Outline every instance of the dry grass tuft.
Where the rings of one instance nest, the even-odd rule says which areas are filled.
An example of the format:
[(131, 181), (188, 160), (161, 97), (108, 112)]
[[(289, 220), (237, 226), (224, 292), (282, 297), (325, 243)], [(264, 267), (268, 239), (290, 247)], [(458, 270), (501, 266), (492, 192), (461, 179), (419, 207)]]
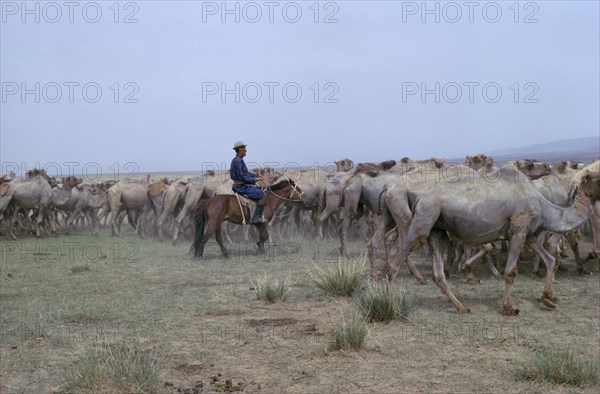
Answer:
[(292, 286), (294, 286), (297, 281), (292, 282), (291, 274), (288, 274), (284, 281), (277, 278), (268, 277), (265, 272), (264, 277), (258, 278), (255, 282), (251, 281), (251, 285), (255, 290), (257, 299), (264, 300), (268, 303), (274, 303), (279, 300), (284, 301), (286, 300), (291, 290)]
[(356, 314), (354, 314), (350, 321), (343, 320), (341, 324), (334, 326), (329, 335), (329, 341), (327, 349), (330, 351), (345, 350), (358, 350), (363, 347), (368, 333), (368, 328), (366, 322), (361, 317)]
[(578, 356), (572, 348), (568, 347), (565, 349), (554, 349), (546, 348), (539, 352), (531, 359), (526, 362), (521, 363), (518, 370), (518, 375), (521, 380), (546, 381), (561, 385), (567, 384), (574, 386), (590, 386), (598, 383), (600, 374), (600, 363), (596, 360), (591, 361), (585, 360), (580, 356)]
[(162, 385), (160, 377), (161, 369), (160, 357), (153, 350), (140, 350), (139, 345), (124, 342), (116, 344), (99, 343), (85, 350), (75, 364), (75, 368), (67, 374), (61, 393), (94, 393), (98, 392), (123, 393), (149, 393), (158, 392)]
[(397, 293), (392, 292), (388, 283), (377, 283), (372, 281), (368, 281), (364, 289), (360, 292), (356, 298), (356, 302), (359, 310), (361, 312), (364, 319), (370, 322), (387, 322), (392, 320), (405, 319), (417, 308), (415, 298), (411, 293), (407, 293), (402, 286)]
[(313, 269), (309, 271), (309, 277), (325, 294), (333, 296), (352, 296), (353, 293), (362, 286), (367, 277), (365, 271), (366, 255), (363, 255), (359, 258), (344, 263), (340, 257), (337, 265), (322, 267), (314, 265)]

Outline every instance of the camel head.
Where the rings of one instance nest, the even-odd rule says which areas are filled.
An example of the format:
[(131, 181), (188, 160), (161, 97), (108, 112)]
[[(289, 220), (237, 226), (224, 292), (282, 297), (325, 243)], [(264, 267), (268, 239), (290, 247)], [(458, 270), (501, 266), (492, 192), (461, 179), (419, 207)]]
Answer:
[(334, 162), (336, 166), (336, 171), (339, 172), (343, 172), (351, 170), (354, 166), (354, 162), (350, 159), (347, 158), (339, 160), (334, 161)]
[(16, 178), (16, 174), (12, 171), (8, 174), (1, 174), (0, 179), (0, 183), (5, 182), (9, 182), (15, 179)]
[(379, 167), (384, 170), (388, 170), (397, 164), (398, 163), (394, 160), (387, 160), (378, 164), (378, 168)]
[(481, 168), (488, 167), (493, 165), (493, 159), (485, 154), (477, 154), (479, 155), (466, 156), (464, 163), (466, 165), (472, 169), (476, 171), (480, 170)]
[(529, 159), (524, 159), (520, 160), (515, 160), (514, 162), (518, 169), (531, 180), (534, 180), (550, 174), (551, 170), (550, 166), (546, 163), (535, 160)]
[(579, 181), (577, 185), (578, 190), (584, 193), (590, 199), (592, 204), (600, 200), (600, 172), (596, 171), (589, 171), (583, 170), (581, 174), (578, 174)]
[(61, 179), (63, 186), (67, 185), (72, 188), (73, 187), (75, 187), (81, 183), (82, 183), (82, 180), (83, 179), (72, 176), (67, 176), (69, 177), (62, 177)]

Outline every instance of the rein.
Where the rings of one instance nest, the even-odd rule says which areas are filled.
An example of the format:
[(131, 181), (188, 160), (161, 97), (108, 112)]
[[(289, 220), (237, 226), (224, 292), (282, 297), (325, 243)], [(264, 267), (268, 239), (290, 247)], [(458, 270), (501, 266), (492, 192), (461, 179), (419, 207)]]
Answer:
[(263, 190), (267, 190), (270, 191), (273, 195), (282, 200), (287, 201), (298, 203), (303, 203), (303, 201), (301, 198), (303, 194), (303, 192), (299, 191), (296, 185), (295, 184), (293, 185), (292, 186), (294, 192), (295, 190), (298, 195), (299, 193), (300, 199), (297, 200), (289, 198), (283, 197), (275, 193), (271, 188), (271, 186), (269, 186), (265, 189)]

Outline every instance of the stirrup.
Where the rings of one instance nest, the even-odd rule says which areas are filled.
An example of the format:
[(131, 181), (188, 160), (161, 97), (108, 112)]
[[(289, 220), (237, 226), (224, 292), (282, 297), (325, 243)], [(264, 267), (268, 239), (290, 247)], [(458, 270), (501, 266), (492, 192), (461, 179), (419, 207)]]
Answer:
[(261, 215), (262, 216), (253, 216), (251, 220), (251, 223), (256, 224), (261, 224), (268, 223), (268, 221), (265, 217)]

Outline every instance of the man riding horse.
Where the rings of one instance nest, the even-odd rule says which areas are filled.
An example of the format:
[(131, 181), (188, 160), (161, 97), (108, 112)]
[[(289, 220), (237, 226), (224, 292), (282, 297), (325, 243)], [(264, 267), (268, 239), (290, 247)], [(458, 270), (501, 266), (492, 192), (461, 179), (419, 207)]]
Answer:
[(256, 202), (256, 208), (250, 223), (259, 224), (266, 223), (268, 220), (264, 217), (263, 212), (266, 201), (266, 195), (263, 190), (256, 186), (255, 182), (263, 180), (261, 176), (255, 173), (249, 172), (243, 159), (246, 155), (246, 145), (243, 141), (239, 141), (234, 144), (233, 148), (236, 154), (231, 163), (230, 172), (230, 176), (234, 183), (232, 187), (233, 191), (250, 199)]

